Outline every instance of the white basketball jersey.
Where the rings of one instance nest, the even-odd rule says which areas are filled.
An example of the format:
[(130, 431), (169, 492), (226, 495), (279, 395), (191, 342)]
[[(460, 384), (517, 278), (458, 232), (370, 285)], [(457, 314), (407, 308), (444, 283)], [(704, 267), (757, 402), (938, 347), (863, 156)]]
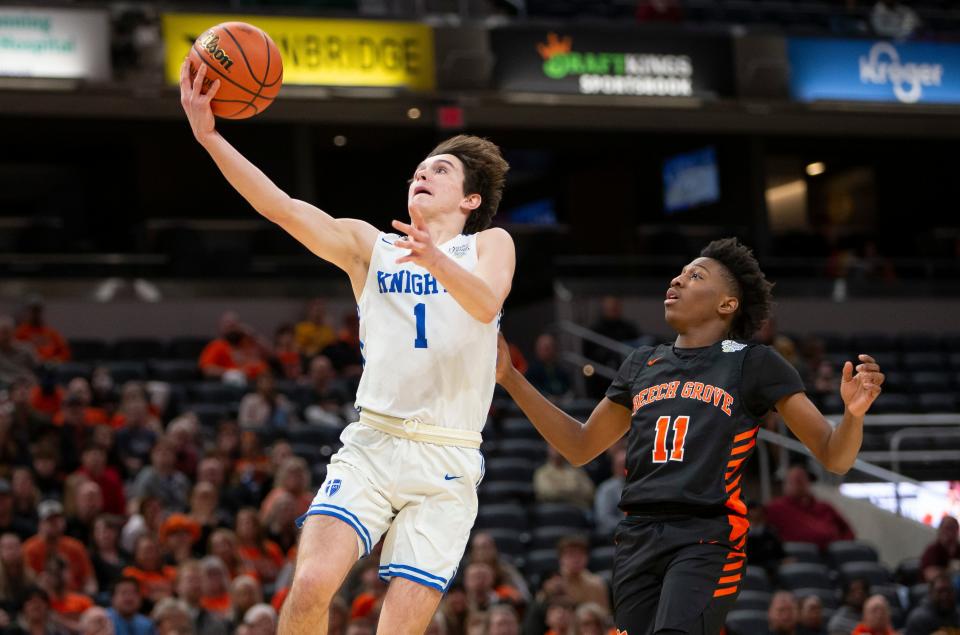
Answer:
[[(398, 235), (381, 233), (372, 252), (367, 279), (359, 300), (360, 338), (365, 363), (356, 399), (356, 407), (399, 418), (418, 418), (427, 424), (480, 432), (484, 426), (494, 391), (499, 316), (488, 323), (482, 323), (470, 315), (438, 282), (426, 269), (409, 262), (397, 264), (396, 260), (408, 254), (410, 250), (394, 247)], [(470, 272), (477, 266), (477, 238), (474, 234), (458, 236), (438, 246), (441, 252)]]

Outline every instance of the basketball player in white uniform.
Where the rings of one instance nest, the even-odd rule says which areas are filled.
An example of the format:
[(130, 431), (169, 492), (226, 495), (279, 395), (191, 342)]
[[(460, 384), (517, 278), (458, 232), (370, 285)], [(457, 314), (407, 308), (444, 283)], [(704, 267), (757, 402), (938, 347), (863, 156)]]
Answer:
[(197, 141), (206, 149), (229, 182), (262, 215), (282, 227), (314, 253), (347, 272), (358, 304), (365, 368), (357, 395), (360, 419), (342, 433), (343, 448), (331, 459), (326, 478), (304, 518), (293, 583), (281, 613), (280, 634), (327, 633), (329, 603), (354, 563), (385, 535), (379, 574), (390, 583), (380, 614), (378, 634), (424, 633), (464, 551), (477, 510), (476, 488), (482, 476), (481, 433), (494, 390), (498, 322), (502, 305), (510, 289), (515, 265), (514, 243), (504, 230), (487, 229), (500, 201), (507, 166), (495, 144), (475, 137), (459, 136), (440, 144), (415, 170), (407, 195), (411, 223), (393, 222), (398, 234), (382, 233), (362, 220), (336, 219), (309, 204), (290, 198), (216, 132), (209, 103), (218, 88), (216, 81), (206, 95), (199, 94), (206, 68), (202, 67), (191, 85), (186, 62), (181, 73), (181, 101)]

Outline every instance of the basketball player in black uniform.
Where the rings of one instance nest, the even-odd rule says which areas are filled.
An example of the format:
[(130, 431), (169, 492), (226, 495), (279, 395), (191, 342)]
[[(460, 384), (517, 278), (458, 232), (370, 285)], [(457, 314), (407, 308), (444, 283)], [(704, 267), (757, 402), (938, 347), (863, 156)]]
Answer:
[(884, 377), (872, 357), (860, 354), (858, 364), (845, 362), (840, 390), (846, 409), (841, 423), (834, 429), (804, 394), (804, 387), (796, 370), (770, 347), (745, 343), (771, 311), (771, 287), (749, 249), (732, 238), (712, 242), (671, 281), (665, 300), (665, 319), (678, 335), (672, 344), (639, 348), (626, 359), (613, 383), (584, 425), (570, 417), (542, 397), (509, 363), (509, 354), (501, 337), (497, 377), (546, 440), (577, 466), (590, 461), (629, 431), (626, 481), (620, 505), (626, 515), (615, 533), (616, 551), (613, 576), (614, 612), (618, 630), (629, 635), (678, 634), (715, 635), (721, 631), (726, 615), (738, 595), (745, 564), (745, 546), (748, 524), (740, 487), (745, 462), (752, 453), (762, 416), (775, 407), (793, 432), (828, 470), (843, 474), (852, 466), (861, 445), (863, 416), (879, 394)]

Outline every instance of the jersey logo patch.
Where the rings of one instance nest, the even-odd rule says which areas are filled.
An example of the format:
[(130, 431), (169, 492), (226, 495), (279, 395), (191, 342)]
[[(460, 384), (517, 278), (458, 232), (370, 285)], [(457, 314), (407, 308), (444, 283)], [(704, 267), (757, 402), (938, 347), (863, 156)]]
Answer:
[(326, 495), (331, 497), (336, 494), (339, 490), (342, 483), (341, 479), (334, 479), (327, 481), (327, 482), (324, 488)]
[(445, 480), (449, 481), (450, 480), (458, 479), (462, 477), (462, 475), (455, 476), (449, 474), (445, 474), (444, 479)]
[(460, 245), (454, 245), (449, 248), (448, 253), (454, 257), (459, 258), (465, 255), (469, 250), (469, 244), (462, 244)]
[(721, 346), (723, 352), (728, 353), (737, 352), (747, 347), (747, 344), (742, 343), (731, 340), (723, 340)]
[(658, 358), (651, 359), (647, 361), (647, 366), (652, 366), (662, 359), (662, 357), (658, 357)]

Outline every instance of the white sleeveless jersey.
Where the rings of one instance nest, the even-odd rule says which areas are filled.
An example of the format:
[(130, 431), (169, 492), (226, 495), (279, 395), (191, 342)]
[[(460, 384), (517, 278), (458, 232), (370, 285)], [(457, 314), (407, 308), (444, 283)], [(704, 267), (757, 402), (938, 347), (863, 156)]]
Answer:
[[(486, 420), (494, 390), (499, 316), (489, 323), (482, 323), (470, 315), (437, 281), (426, 269), (409, 262), (397, 264), (396, 260), (408, 254), (410, 250), (394, 247), (399, 235), (381, 233), (372, 252), (367, 279), (359, 300), (360, 335), (364, 367), (357, 394), (356, 407), (399, 418), (418, 418), (424, 423), (480, 433)], [(440, 245), (441, 251), (466, 270), (473, 271), (477, 264), (477, 235), (459, 235)]]

